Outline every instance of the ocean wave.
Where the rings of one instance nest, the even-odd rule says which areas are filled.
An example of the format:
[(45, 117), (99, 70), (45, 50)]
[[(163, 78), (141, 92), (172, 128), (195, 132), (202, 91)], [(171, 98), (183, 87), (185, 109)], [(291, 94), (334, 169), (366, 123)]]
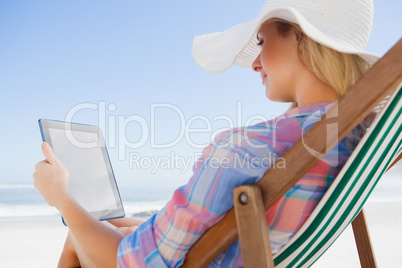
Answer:
[[(46, 204), (28, 205), (4, 204), (0, 204), (0, 219), (10, 218), (27, 217), (41, 217), (56, 216), (60, 214), (57, 209)], [(130, 217), (134, 215), (151, 215), (162, 208), (167, 202), (163, 200), (156, 200), (158, 201), (146, 202), (128, 202), (123, 204), (126, 216)]]
[(29, 217), (52, 216), (57, 215), (60, 213), (55, 208), (45, 204), (35, 205), (10, 205), (0, 204), (0, 218), (4, 218), (25, 217)]
[(141, 215), (148, 215), (150, 216), (161, 209), (166, 205), (167, 201), (163, 200), (157, 200), (159, 201), (147, 202), (128, 202), (123, 204), (126, 216), (129, 217), (146, 217), (144, 216), (138, 216)]
[(33, 184), (0, 184), (0, 189), (34, 189), (34, 188)]
[(367, 201), (367, 203), (402, 203), (402, 196), (387, 196), (389, 197), (383, 196), (379, 196), (381, 197), (375, 196), (370, 196)]

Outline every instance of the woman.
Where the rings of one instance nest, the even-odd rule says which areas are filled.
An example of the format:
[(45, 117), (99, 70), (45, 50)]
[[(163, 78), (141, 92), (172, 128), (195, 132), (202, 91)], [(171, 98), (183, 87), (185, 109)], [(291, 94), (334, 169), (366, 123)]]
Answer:
[[(68, 172), (54, 155), (51, 147), (44, 142), (42, 149), (46, 159), (36, 165), (34, 177), (35, 185), (46, 201), (60, 211), (70, 230), (59, 264), (60, 267), (88, 266), (101, 267), (113, 267), (117, 264), (122, 267), (176, 267), (182, 263), (189, 248), (207, 229), (222, 219), (227, 211), (233, 206), (232, 191), (238, 185), (256, 183), (269, 168), (287, 168), (281, 157), (326, 110), (347, 91), (377, 58), (363, 51), (371, 29), (372, 17), (372, 2), (352, 0), (334, 1), (276, 1), (266, 1), (257, 18), (221, 33), (196, 37), (193, 50), (193, 57), (201, 67), (212, 72), (224, 71), (234, 63), (259, 72), (268, 98), (273, 101), (292, 102), (292, 107), (284, 114), (276, 119), (250, 126), (228, 130), (220, 134), (214, 142), (204, 149), (203, 154), (193, 168), (194, 174), (186, 185), (177, 189), (169, 203), (159, 212), (143, 223), (128, 218), (101, 223), (92, 218), (71, 196), (67, 186)], [(286, 244), (307, 219), (359, 141), (367, 126), (362, 124), (354, 129), (266, 213), (273, 254)], [(210, 267), (238, 267), (243, 265), (237, 240), (212, 263)]]

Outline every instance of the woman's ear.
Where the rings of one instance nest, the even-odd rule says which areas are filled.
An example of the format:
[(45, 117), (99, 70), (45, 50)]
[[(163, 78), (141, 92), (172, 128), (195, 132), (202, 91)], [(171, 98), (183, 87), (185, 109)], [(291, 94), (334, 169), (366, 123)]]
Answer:
[(295, 28), (293, 28), (294, 30), (293, 29), (293, 34), (297, 42), (299, 42), (300, 39), (302, 35), (302, 32), (299, 30)]

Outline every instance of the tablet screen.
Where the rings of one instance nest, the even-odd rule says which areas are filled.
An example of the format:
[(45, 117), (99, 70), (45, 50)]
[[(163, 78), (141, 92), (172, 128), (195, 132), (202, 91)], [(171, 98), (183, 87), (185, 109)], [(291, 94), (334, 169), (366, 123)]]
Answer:
[(48, 142), (53, 149), (55, 154), (68, 170), (70, 174), (69, 183), (70, 190), (76, 201), (95, 217), (101, 220), (114, 218), (124, 216), (124, 212), (119, 194), (103, 138), (98, 127), (71, 123), (47, 120), (40, 120), (41, 129), (44, 141)]

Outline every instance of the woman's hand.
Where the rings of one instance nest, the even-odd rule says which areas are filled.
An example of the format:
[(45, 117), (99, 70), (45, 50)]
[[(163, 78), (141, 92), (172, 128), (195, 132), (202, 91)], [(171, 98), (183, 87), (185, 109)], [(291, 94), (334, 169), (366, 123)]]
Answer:
[(54, 206), (59, 210), (75, 239), (82, 249), (86, 257), (97, 267), (116, 267), (117, 251), (121, 240), (127, 235), (133, 232), (136, 227), (119, 228), (111, 229), (91, 216), (85, 209), (74, 200), (68, 188), (68, 182), (69, 174), (67, 170), (60, 161), (54, 154), (48, 143), (42, 143), (42, 150), (46, 160), (39, 162), (35, 167), (35, 172), (33, 175), (35, 189), (36, 187), (49, 205)]
[(40, 193), (45, 200), (50, 206), (54, 206), (59, 209), (59, 206), (63, 199), (67, 197), (71, 197), (70, 192), (68, 188), (68, 184), (69, 174), (67, 170), (55, 155), (52, 149), (48, 143), (44, 142), (42, 145), (42, 151), (46, 159), (36, 164), (35, 168), (35, 172), (33, 175), (34, 182), (34, 186)]

